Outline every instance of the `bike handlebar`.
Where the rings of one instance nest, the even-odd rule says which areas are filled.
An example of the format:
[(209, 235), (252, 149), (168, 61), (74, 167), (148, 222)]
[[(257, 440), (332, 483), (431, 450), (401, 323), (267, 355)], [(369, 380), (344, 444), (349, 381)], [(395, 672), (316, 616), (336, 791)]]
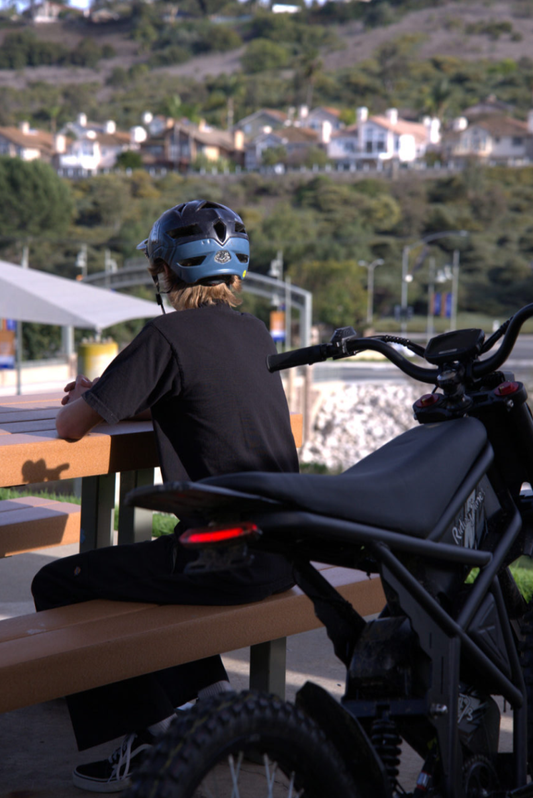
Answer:
[(342, 350), (337, 343), (329, 343), (293, 350), (289, 352), (267, 356), (267, 366), (270, 373), (288, 368), (321, 362), (332, 357), (338, 359), (356, 354), (362, 351), (371, 350), (379, 352), (385, 356), (402, 371), (417, 380), (428, 383), (435, 384), (437, 378), (438, 370), (421, 367), (412, 363), (385, 342), (376, 339), (353, 337), (349, 337), (342, 340)]
[[(418, 381), (436, 385), (439, 369), (422, 367), (414, 364), (387, 343), (377, 338), (360, 338), (355, 335), (340, 340), (267, 356), (267, 368), (271, 373), (283, 369), (322, 362), (329, 358), (338, 359), (354, 355), (361, 351), (371, 350), (379, 352), (405, 373)], [(481, 361), (472, 362), (472, 376), (477, 379), (498, 370), (510, 355), (522, 326), (527, 319), (533, 317), (533, 303), (525, 306), (504, 323), (498, 332), (488, 339), (489, 348), (494, 345), (504, 331), (503, 339), (500, 347), (495, 354)]]
[(481, 377), (498, 370), (508, 358), (513, 348), (521, 328), (525, 321), (533, 316), (533, 304), (528, 304), (521, 309), (499, 328), (507, 327), (499, 350), (494, 355), (482, 361), (479, 361), (473, 364), (473, 375), (476, 377)]
[(313, 364), (317, 362), (321, 362), (332, 356), (327, 352), (331, 344), (321, 344), (290, 351), (274, 355), (267, 356), (267, 366), (270, 372), (274, 372), (288, 368)]

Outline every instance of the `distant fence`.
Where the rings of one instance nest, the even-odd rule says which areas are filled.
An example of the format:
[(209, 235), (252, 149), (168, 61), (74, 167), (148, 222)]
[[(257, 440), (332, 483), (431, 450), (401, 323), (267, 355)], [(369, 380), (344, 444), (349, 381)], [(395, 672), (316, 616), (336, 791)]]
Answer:
[[(237, 179), (246, 174), (256, 174), (272, 177), (282, 178), (286, 176), (323, 174), (348, 177), (353, 176), (373, 176), (389, 178), (396, 178), (405, 174), (433, 177), (439, 174), (457, 173), (464, 169), (465, 161), (449, 161), (445, 163), (437, 162), (430, 164), (420, 161), (409, 163), (392, 165), (386, 162), (370, 163), (350, 163), (328, 164), (322, 167), (317, 166), (309, 167), (286, 167), (282, 165), (249, 169), (237, 166), (233, 169), (220, 170), (215, 167), (207, 169), (182, 171), (184, 170), (149, 167), (144, 170), (153, 177), (163, 177), (173, 171), (185, 176), (206, 176), (213, 178)], [(106, 174), (132, 175), (134, 170), (113, 168), (90, 170), (73, 167), (56, 169), (59, 176), (70, 179), (79, 179)], [(512, 168), (520, 168), (531, 165), (533, 161), (527, 158), (521, 159), (509, 159), (505, 161), (489, 161), (483, 164), (488, 167), (505, 166)]]

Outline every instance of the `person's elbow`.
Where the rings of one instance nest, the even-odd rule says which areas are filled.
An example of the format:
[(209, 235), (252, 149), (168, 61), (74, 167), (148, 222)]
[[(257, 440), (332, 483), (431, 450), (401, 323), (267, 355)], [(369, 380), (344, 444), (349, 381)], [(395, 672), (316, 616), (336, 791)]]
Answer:
[(66, 405), (58, 412), (55, 420), (57, 433), (60, 438), (72, 440), (78, 440), (82, 438), (95, 426), (103, 421), (102, 417), (87, 404), (82, 398)]
[(65, 439), (74, 440), (78, 440), (86, 434), (75, 421), (61, 417), (56, 417), (56, 429), (59, 437)]

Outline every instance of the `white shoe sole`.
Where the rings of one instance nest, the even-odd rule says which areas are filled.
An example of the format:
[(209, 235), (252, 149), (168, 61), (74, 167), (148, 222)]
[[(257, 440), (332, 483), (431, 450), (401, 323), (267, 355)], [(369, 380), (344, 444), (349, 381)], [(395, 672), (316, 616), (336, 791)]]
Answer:
[(130, 785), (130, 779), (128, 778), (119, 781), (115, 780), (111, 782), (107, 781), (103, 782), (103, 781), (84, 776), (79, 775), (74, 771), (72, 775), (74, 786), (82, 790), (95, 793), (111, 793), (120, 792)]

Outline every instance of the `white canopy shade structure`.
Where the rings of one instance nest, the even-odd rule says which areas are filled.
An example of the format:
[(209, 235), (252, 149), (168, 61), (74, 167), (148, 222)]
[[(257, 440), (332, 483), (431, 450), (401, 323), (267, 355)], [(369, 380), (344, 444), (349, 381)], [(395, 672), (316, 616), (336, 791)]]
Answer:
[(0, 260), (0, 318), (95, 330), (98, 333), (110, 326), (128, 320), (142, 318), (151, 318), (160, 313), (157, 303), (144, 300), (104, 289), (86, 285), (78, 281), (62, 278), (43, 271), (23, 267)]

